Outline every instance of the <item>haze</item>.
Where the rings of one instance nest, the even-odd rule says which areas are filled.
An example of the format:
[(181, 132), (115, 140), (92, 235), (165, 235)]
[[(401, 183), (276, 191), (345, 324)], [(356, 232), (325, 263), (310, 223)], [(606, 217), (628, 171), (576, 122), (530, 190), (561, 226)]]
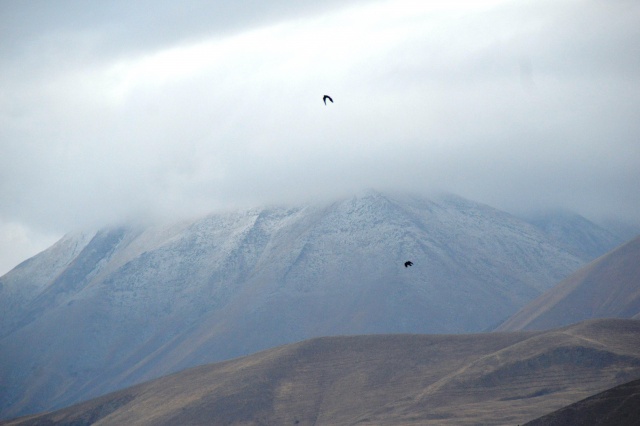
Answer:
[[(193, 0), (92, 3), (4, 0), (0, 10), (0, 275), (70, 230), (135, 220), (160, 220), (199, 215), (213, 209), (326, 198), (369, 188), (418, 192), (448, 191), (516, 213), (554, 208), (576, 211), (594, 220), (614, 219), (640, 225), (640, 3), (633, 1), (349, 1), (310, 2), (300, 0), (215, 2)], [(336, 103), (323, 105), (322, 95), (329, 94)]]

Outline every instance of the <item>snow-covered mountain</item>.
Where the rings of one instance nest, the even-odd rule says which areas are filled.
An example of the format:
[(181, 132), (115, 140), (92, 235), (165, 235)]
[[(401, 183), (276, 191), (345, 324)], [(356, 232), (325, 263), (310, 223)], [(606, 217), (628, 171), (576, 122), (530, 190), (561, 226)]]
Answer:
[[(523, 220), (484, 205), (450, 195), (428, 198), (370, 192), (322, 205), (252, 209), (161, 226), (110, 229), (68, 235), (46, 251), (25, 262), (0, 279), (0, 339), (1, 417), (6, 417), (55, 408), (193, 365), (226, 359), (310, 337), (341, 334), (391, 333), (456, 333), (480, 331), (492, 327), (588, 261), (583, 252)], [(414, 267), (404, 268), (404, 260), (413, 260)], [(602, 253), (611, 249), (603, 238)]]

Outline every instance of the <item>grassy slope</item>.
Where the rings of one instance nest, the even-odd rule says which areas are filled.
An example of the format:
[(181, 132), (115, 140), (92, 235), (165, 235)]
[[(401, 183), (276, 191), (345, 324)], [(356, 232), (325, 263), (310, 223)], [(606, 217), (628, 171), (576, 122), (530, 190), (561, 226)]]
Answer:
[(624, 320), (597, 320), (547, 332), (496, 333), (465, 335), (375, 335), (319, 338), (276, 348), (231, 361), (198, 367), (117, 392), (55, 412), (17, 420), (8, 424), (45, 424), (49, 422), (81, 424), (142, 424), (165, 425), (185, 424), (284, 425), (375, 425), (520, 424), (614, 386), (640, 377), (640, 321)]

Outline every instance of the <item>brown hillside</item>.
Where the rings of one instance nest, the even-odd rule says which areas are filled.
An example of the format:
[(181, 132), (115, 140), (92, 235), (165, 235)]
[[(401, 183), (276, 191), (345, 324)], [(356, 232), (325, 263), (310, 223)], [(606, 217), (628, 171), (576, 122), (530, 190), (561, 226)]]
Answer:
[(533, 301), (528, 304), (496, 329), (496, 331), (541, 330), (562, 326), (593, 318), (637, 318), (640, 314), (640, 236), (585, 266)]
[(470, 335), (375, 335), (320, 338), (280, 347), (230, 361), (194, 368), (51, 413), (11, 421), (5, 424), (19, 425), (56, 424), (140, 425), (213, 424), (248, 425), (400, 425), (521, 424), (611, 387), (640, 377), (640, 322), (631, 320), (599, 320), (545, 332), (494, 333)]
[(640, 421), (640, 380), (636, 380), (608, 390), (532, 421), (524, 426), (552, 426), (575, 425), (593, 425), (637, 426)]

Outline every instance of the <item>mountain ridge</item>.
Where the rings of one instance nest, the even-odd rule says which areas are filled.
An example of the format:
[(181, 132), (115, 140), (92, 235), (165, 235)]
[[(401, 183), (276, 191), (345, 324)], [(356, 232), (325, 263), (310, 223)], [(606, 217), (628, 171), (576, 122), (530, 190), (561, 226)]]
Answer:
[(640, 256), (640, 237), (637, 237), (586, 265), (526, 305), (495, 329), (499, 331), (532, 330), (557, 327), (592, 318), (637, 318), (640, 314), (640, 267), (638, 263)]

